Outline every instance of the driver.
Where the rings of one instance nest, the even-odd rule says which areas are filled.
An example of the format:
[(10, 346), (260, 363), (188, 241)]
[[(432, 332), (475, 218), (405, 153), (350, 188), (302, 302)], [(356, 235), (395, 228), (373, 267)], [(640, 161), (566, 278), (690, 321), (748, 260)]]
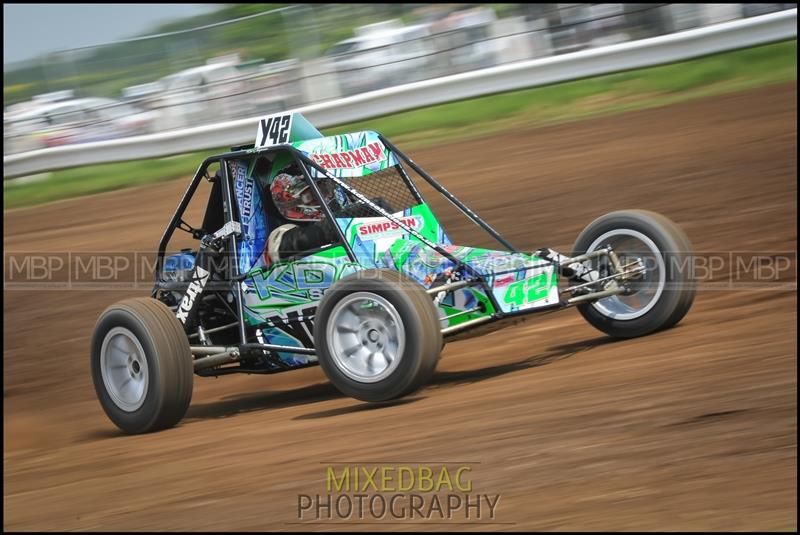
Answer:
[[(284, 170), (274, 178), (269, 188), (274, 205), (281, 216), (289, 222), (274, 229), (270, 234), (267, 241), (267, 256), (272, 264), (336, 241), (339, 237), (332, 224), (325, 219), (323, 210), (317, 199), (304, 177), (294, 165)], [(329, 180), (321, 180), (316, 183), (325, 202), (333, 209), (342, 204), (337, 201), (333, 186)]]
[[(273, 263), (301, 255), (307, 252), (338, 241), (340, 237), (334, 225), (325, 217), (325, 213), (297, 165), (293, 165), (281, 171), (273, 180), (269, 188), (272, 200), (278, 213), (288, 222), (277, 227), (269, 234), (265, 256)], [(375, 212), (362, 203), (349, 201), (347, 195), (330, 180), (315, 180), (324, 201), (336, 217), (353, 217), (376, 216)], [(391, 213), (393, 209), (382, 197), (371, 199), (379, 207)]]

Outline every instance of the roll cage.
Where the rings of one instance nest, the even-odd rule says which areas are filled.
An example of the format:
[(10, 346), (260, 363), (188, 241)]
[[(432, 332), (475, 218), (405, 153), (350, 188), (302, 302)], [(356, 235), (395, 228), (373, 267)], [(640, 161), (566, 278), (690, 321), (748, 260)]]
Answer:
[[(216, 366), (242, 360), (248, 354), (272, 354), (278, 351), (313, 356), (314, 348), (252, 342), (254, 328), (245, 322), (242, 282), (249, 274), (240, 270), (238, 242), (240, 235), (240, 218), (228, 162), (287, 153), (301, 172), (327, 218), (333, 222), (336, 216), (321, 195), (317, 182), (321, 178), (330, 180), (377, 215), (387, 219), (426, 246), (452, 262), (466, 274), (464, 278), (429, 288), (426, 292), (434, 298), (470, 286), (482, 287), (487, 297), (492, 303), (494, 312), (441, 330), (448, 337), (487, 323), (497, 323), (499, 327), (533, 311), (503, 312), (483, 275), (439, 244), (432, 241), (350, 185), (347, 180), (334, 175), (304, 153), (288, 143), (261, 148), (239, 147), (229, 152), (209, 157), (202, 162), (188, 186), (159, 243), (155, 267), (155, 283), (151, 296), (156, 298), (167, 286), (163, 279), (165, 253), (176, 228), (180, 228), (201, 241), (199, 255), (205, 249), (224, 250), (229, 260), (227, 275), (216, 283), (233, 294), (233, 307), (225, 304), (238, 328), (236, 340), (223, 346), (205, 345), (191, 345), (195, 358), (195, 371), (200, 374), (216, 375), (235, 372), (268, 373), (289, 369), (276, 359), (271, 370), (249, 369), (245, 366), (222, 368)], [(468, 218), (511, 253), (520, 252), (488, 224), (381, 134), (377, 137), (398, 159), (397, 171), (416, 202), (425, 203), (422, 195), (402, 165), (409, 167)], [(183, 221), (183, 216), (200, 183), (205, 179), (214, 183), (204, 219), (204, 224), (220, 225), (218, 229), (194, 229)], [(351, 263), (360, 262), (339, 225), (333, 225), (339, 237), (339, 245), (343, 246)], [(561, 264), (578, 260), (561, 257), (559, 261), (543, 260), (555, 266), (556, 273), (562, 273)], [(535, 311), (558, 309), (574, 303), (570, 300), (561, 300), (556, 304)], [(188, 323), (185, 327), (187, 336), (204, 339), (202, 329), (192, 333)], [(219, 164), (219, 171), (212, 177), (208, 171), (214, 164)], [(196, 282), (198, 276), (195, 270), (192, 282)], [(605, 296), (600, 292), (594, 295), (598, 298)], [(606, 252), (601, 249), (596, 256)]]

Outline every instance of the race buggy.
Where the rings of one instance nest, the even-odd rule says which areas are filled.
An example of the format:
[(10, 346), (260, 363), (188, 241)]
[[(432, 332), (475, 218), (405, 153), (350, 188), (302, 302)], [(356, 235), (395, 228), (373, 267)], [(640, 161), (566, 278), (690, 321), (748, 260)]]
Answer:
[[(126, 299), (107, 308), (98, 319), (91, 342), (91, 370), (96, 393), (108, 417), (126, 433), (142, 433), (171, 427), (183, 418), (192, 397), (193, 375), (214, 376), (235, 373), (271, 374), (319, 364), (336, 389), (359, 400), (377, 402), (405, 396), (426, 383), (433, 374), (445, 342), (493, 331), (535, 314), (575, 307), (592, 326), (613, 337), (630, 338), (672, 327), (684, 317), (693, 302), (695, 286), (686, 269), (692, 247), (684, 232), (667, 218), (652, 212), (637, 210), (612, 212), (591, 222), (578, 237), (568, 256), (545, 247), (528, 254), (517, 249), (383, 136), (371, 130), (325, 137), (299, 114), (284, 114), (261, 119), (255, 144), (205, 159), (190, 183), (158, 246), (152, 297)], [(270, 235), (280, 222), (268, 185), (288, 165), (298, 169), (336, 237), (331, 243), (273, 262), (267, 253)], [(422, 186), (438, 193), (503, 247), (501, 251), (453, 245), (421, 191)], [(210, 183), (201, 227), (193, 227), (183, 219), (188, 205), (203, 180)], [(167, 251), (178, 228), (193, 247)]]

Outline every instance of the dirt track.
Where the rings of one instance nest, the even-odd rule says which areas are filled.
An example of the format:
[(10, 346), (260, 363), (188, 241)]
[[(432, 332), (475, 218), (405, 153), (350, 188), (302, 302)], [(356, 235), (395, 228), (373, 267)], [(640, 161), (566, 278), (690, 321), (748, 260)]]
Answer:
[[(89, 377), (88, 342), (96, 316), (111, 302), (147, 291), (4, 291), (4, 529), (89, 529), (241, 530), (297, 529), (297, 495), (323, 492), (325, 463), (472, 462), (475, 491), (501, 494), (494, 525), (431, 523), (429, 529), (628, 530), (797, 530), (796, 291), (719, 290), (702, 285), (690, 314), (674, 329), (645, 338), (614, 343), (589, 327), (574, 310), (554, 314), (474, 340), (448, 345), (432, 384), (400, 403), (373, 406), (337, 394), (317, 368), (277, 375), (196, 379), (192, 406), (180, 427), (149, 436), (121, 436), (99, 408)], [(567, 251), (580, 230), (601, 213), (624, 208), (646, 208), (664, 213), (684, 227), (698, 251), (796, 252), (797, 196), (796, 84), (787, 85), (414, 152), (412, 157), (522, 249), (546, 245)], [(153, 249), (186, 184), (178, 181), (4, 213), (6, 251), (140, 251)], [(457, 243), (485, 245), (472, 225), (443, 221)], [(391, 524), (390, 529), (426, 528), (418, 524)], [(336, 529), (330, 522), (311, 529)]]

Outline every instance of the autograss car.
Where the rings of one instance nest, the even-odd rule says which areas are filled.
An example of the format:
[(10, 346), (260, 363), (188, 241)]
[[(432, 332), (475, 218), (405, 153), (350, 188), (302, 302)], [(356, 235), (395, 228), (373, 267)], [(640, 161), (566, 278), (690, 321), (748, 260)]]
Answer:
[[(353, 398), (375, 402), (405, 396), (430, 380), (445, 342), (486, 333), (537, 314), (575, 307), (590, 324), (613, 337), (637, 337), (676, 325), (690, 309), (695, 289), (687, 269), (692, 246), (680, 228), (663, 216), (642, 210), (614, 211), (591, 222), (578, 237), (572, 251), (565, 255), (545, 247), (532, 252), (519, 251), (383, 136), (371, 130), (325, 137), (299, 114), (285, 114), (261, 119), (255, 145), (205, 159), (190, 183), (159, 244), (152, 296), (122, 300), (106, 309), (97, 321), (91, 344), (91, 370), (97, 395), (109, 418), (126, 433), (143, 433), (173, 426), (183, 418), (192, 397), (193, 375), (216, 376), (234, 373), (272, 374), (319, 364), (335, 387)], [(338, 236), (332, 242), (289, 259), (271, 262), (267, 253), (269, 233), (281, 222), (267, 187), (278, 171), (294, 163)], [(436, 191), (503, 247), (499, 250), (454, 245), (420, 190), (421, 184)], [(188, 205), (204, 179), (211, 184), (201, 228), (192, 227), (183, 219)], [(175, 230), (187, 232), (197, 243), (194, 248), (168, 252)]]

